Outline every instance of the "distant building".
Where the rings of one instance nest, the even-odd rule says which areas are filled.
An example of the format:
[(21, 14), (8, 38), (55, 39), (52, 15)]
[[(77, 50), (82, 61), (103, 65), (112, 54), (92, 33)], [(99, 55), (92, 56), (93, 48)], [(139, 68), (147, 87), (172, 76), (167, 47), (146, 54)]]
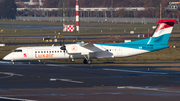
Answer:
[(171, 11), (176, 11), (180, 9), (180, 2), (169, 2), (168, 7), (167, 6), (166, 10)]
[(20, 0), (23, 2), (29, 2), (31, 0)]
[(29, 2), (45, 2), (45, 0), (29, 0)]
[[(26, 2), (39, 2), (39, 1), (39, 0), (25, 0), (21, 0), (21, 1)], [(45, 0), (40, 0), (43, 2), (45, 2)]]
[[(43, 5), (46, 0), (20, 0), (23, 1), (26, 6), (30, 6), (35, 5), (43, 6)], [(18, 4), (20, 2), (15, 2)]]

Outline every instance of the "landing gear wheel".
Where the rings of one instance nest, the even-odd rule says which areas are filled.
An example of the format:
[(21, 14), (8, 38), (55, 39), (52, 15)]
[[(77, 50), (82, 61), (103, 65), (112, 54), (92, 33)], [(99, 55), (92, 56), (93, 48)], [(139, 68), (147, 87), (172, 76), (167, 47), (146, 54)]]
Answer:
[(13, 60), (11, 60), (12, 65), (14, 65), (15, 64)]
[(84, 59), (83, 63), (86, 64), (91, 64), (92, 62), (93, 61), (89, 60)]
[(85, 64), (87, 64), (87, 60), (85, 58), (83, 62)]
[(92, 61), (90, 60), (86, 61), (89, 63), (87, 64), (92, 64)]

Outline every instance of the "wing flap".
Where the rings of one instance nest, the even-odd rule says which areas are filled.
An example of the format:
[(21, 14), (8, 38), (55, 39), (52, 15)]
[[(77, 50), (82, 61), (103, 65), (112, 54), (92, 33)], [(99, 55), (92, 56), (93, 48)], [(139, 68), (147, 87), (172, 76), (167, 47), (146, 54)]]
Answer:
[(83, 43), (79, 45), (82, 47), (93, 47), (95, 45), (91, 42), (87, 43)]

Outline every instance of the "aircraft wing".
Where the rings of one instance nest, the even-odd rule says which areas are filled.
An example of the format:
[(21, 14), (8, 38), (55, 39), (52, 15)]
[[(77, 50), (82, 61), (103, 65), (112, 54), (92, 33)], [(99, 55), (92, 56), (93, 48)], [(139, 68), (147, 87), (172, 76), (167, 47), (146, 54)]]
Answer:
[(79, 45), (82, 47), (88, 47), (86, 48), (90, 47), (94, 47), (94, 44), (91, 42), (87, 43), (83, 43)]
[(95, 51), (92, 53), (94, 53), (96, 58), (113, 58), (114, 57), (113, 54), (107, 51), (106, 50), (106, 49), (101, 48), (103, 47), (98, 47), (91, 42), (87, 43), (85, 43), (80, 45), (80, 46), (90, 50)]
[(83, 43), (68, 45), (70, 46), (66, 47), (69, 54), (75, 54), (79, 53), (83, 55), (83, 54), (87, 54), (101, 52), (106, 51), (107, 50), (102, 47), (98, 45), (94, 44), (91, 42), (88, 43)]
[(80, 44), (80, 47), (87, 49), (91, 51), (90, 53), (101, 52), (105, 51), (106, 50), (101, 47), (96, 46), (96, 45), (91, 42), (87, 42), (89, 43), (84, 43)]

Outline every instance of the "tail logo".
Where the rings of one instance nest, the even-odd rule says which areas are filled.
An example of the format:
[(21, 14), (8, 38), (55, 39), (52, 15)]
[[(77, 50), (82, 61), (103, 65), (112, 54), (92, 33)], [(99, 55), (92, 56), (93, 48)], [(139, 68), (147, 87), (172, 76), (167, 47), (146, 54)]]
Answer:
[(72, 51), (76, 52), (77, 51), (77, 47), (76, 46), (72, 46), (71, 50), (72, 48)]
[(26, 53), (22, 54), (25, 56), (23, 57), (27, 57), (27, 54)]
[(159, 30), (165, 29), (165, 25), (167, 25), (165, 23), (161, 23), (156, 30), (156, 32), (161, 31)]

